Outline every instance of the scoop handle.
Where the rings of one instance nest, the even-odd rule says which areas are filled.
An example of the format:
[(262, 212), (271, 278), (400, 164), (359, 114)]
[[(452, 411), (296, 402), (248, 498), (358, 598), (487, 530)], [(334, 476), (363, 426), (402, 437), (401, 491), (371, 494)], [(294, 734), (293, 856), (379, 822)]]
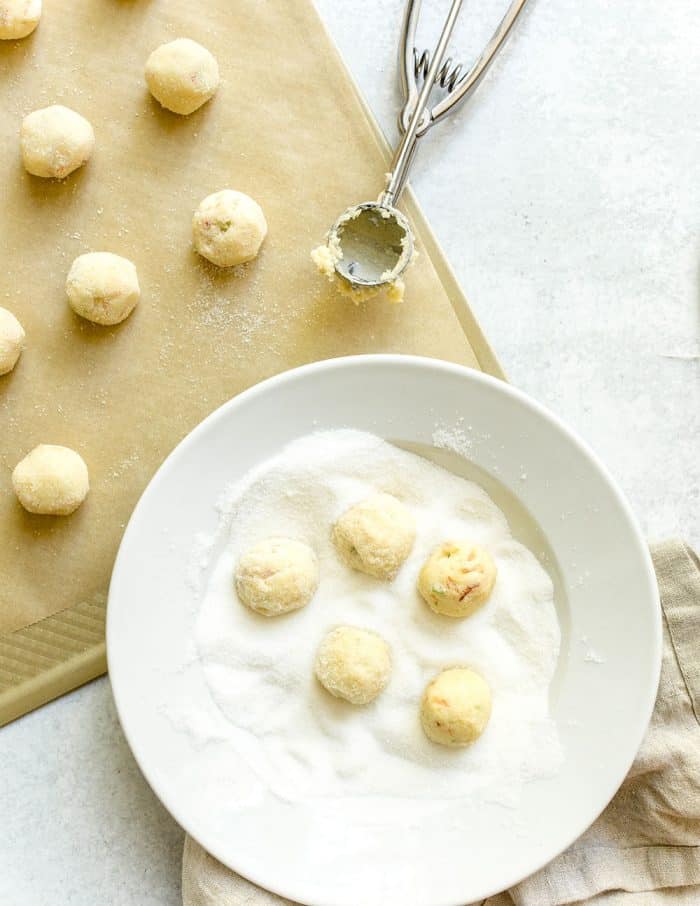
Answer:
[[(403, 134), (392, 161), (390, 177), (384, 192), (378, 202), (389, 207), (396, 203), (403, 189), (416, 149), (417, 141), (433, 125), (466, 99), (478, 85), (511, 31), (527, 0), (513, 0), (481, 54), (468, 71), (461, 76), (462, 65), (458, 64), (453, 69), (449, 58), (443, 66), (447, 46), (461, 7), (461, 0), (454, 0), (434, 52), (430, 55), (423, 54), (419, 59), (415, 47), (416, 29), (422, 0), (407, 0), (400, 39), (400, 74), (405, 102), (399, 117), (399, 126)], [(447, 95), (432, 108), (428, 108), (428, 98), (438, 80), (443, 87), (448, 86)], [(424, 69), (426, 60), (430, 62), (420, 92), (417, 86), (417, 67)]]
[[(444, 58), (447, 47), (461, 8), (463, 0), (453, 0), (436, 46), (431, 57), (430, 66), (418, 96), (409, 121), (392, 160), (390, 176), (385, 190), (379, 198), (379, 204), (390, 207), (395, 205), (405, 184), (409, 170), (415, 154), (417, 144), (427, 107), (428, 100)], [(416, 13), (421, 3), (417, 0), (417, 4), (411, 1), (408, 10), (415, 9)]]

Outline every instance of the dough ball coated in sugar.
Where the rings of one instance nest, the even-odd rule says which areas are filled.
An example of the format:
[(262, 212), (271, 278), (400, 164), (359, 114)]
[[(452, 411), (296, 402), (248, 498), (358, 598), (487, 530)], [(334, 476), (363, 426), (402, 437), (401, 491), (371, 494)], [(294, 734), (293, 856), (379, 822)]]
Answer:
[(254, 200), (244, 193), (229, 189), (225, 189), (208, 196), (201, 202), (193, 217), (192, 228), (194, 246), (200, 255), (219, 267), (228, 267), (242, 264), (255, 258), (267, 234), (267, 224), (262, 209)]
[(25, 339), (25, 332), (17, 318), (9, 311), (0, 307), (0, 376), (9, 373), (15, 366), (24, 347)]
[(496, 581), (496, 566), (490, 554), (483, 547), (462, 541), (444, 543), (435, 548), (421, 570), (418, 579), (418, 591), (432, 610), (443, 615), (460, 618), (470, 616), (488, 600)]
[(220, 80), (218, 64), (213, 55), (205, 48), (193, 40), (186, 38), (179, 38), (156, 48), (148, 58), (145, 69), (145, 76), (148, 87), (154, 98), (164, 107), (172, 112), (182, 115), (191, 114), (209, 100), (217, 90)]
[(306, 605), (315, 594), (319, 581), (319, 569), (317, 557), (312, 549), (305, 543), (295, 540), (283, 538), (271, 538), (262, 541), (246, 551), (240, 558), (235, 573), (235, 587), (240, 600), (251, 609), (265, 616), (276, 616), (296, 610)]
[(325, 637), (318, 650), (315, 667), (316, 676), (324, 687), (334, 696), (357, 705), (365, 705), (374, 700), (386, 686), (391, 672), (391, 659), (389, 646), (378, 634), (364, 629), (348, 626), (341, 626), (332, 631)]
[(64, 178), (87, 162), (94, 151), (95, 139), (93, 128), (87, 119), (69, 108), (61, 105), (54, 105), (30, 113), (23, 120), (20, 132), (20, 145), (22, 158), (25, 169), (31, 174), (45, 178)]
[(483, 732), (490, 718), (492, 705), (490, 688), (484, 679), (472, 669), (454, 667), (444, 670), (429, 683), (423, 695), (420, 715), (423, 728), (428, 738), (434, 742), (448, 747), (467, 746), (474, 742)]
[(342, 560), (352, 568), (382, 580), (392, 580), (412, 550), (416, 534), (415, 522), (411, 513), (399, 500), (388, 494), (382, 493), (373, 496), (353, 506), (340, 517), (332, 529), (332, 540)]
[(39, 23), (42, 10), (42, 0), (0, 0), (0, 39), (13, 40), (24, 38), (33, 32)]
[(50, 515), (69, 515), (77, 509), (87, 496), (89, 489), (89, 479), (87, 465), (78, 453), (67, 447), (42, 444), (33, 449), (27, 456), (18, 463), (12, 474), (12, 481), (15, 492), (22, 506), (31, 513)]
[(81, 255), (73, 262), (66, 281), (66, 291), (71, 308), (80, 316), (97, 324), (108, 326), (120, 323), (132, 312), (140, 297), (140, 290), (136, 269), (133, 263), (127, 259), (109, 252), (94, 252)]

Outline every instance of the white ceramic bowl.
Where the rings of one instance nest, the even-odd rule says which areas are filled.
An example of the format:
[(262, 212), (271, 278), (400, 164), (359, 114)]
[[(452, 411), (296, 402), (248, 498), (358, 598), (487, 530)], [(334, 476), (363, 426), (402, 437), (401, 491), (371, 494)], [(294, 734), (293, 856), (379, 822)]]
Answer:
[[(111, 581), (107, 622), (109, 670), (122, 726), (141, 769), (164, 805), (184, 828), (220, 861), (267, 889), (312, 906), (461, 906), (507, 888), (545, 864), (578, 837), (609, 802), (629, 768), (651, 715), (660, 669), (661, 621), (656, 585), (648, 551), (625, 501), (597, 458), (553, 416), (513, 387), (469, 369), (419, 357), (363, 356), (316, 363), (275, 377), (247, 391), (213, 413), (176, 448), (157, 473), (136, 508), (125, 533)], [(526, 785), (521, 803), (512, 812), (496, 804), (473, 809), (468, 801), (436, 802), (433, 811), (422, 809), (420, 823), (411, 820), (411, 807), (370, 800), (337, 819), (300, 822), (288, 805), (258, 813), (232, 800), (233, 755), (224, 741), (186, 732), (171, 716), (185, 699), (190, 711), (212, 707), (191, 649), (192, 593), (185, 578), (196, 534), (213, 532), (218, 518), (213, 505), (226, 485), (294, 438), (320, 428), (349, 427), (369, 431), (399, 443), (431, 445), (436, 429), (461, 425), (471, 425), (470, 460), (512, 493), (538, 523), (553, 553), (561, 584), (557, 603), (562, 629), (562, 649), (551, 706), (565, 750), (565, 763), (556, 776)]]

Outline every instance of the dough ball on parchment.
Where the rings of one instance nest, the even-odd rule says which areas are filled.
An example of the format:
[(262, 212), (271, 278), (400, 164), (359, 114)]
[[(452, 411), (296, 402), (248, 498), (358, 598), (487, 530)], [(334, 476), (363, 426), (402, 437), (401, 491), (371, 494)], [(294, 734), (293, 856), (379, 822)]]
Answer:
[(95, 139), (93, 129), (89, 121), (74, 111), (62, 105), (53, 105), (30, 113), (23, 120), (20, 132), (20, 145), (22, 158), (25, 169), (32, 175), (47, 178), (64, 178), (88, 161), (94, 149)]
[(416, 537), (415, 523), (411, 513), (399, 500), (388, 494), (382, 493), (373, 496), (353, 506), (340, 517), (332, 528), (332, 540), (342, 560), (352, 568), (382, 580), (392, 580), (410, 553)]
[(156, 48), (148, 58), (145, 69), (145, 76), (148, 87), (154, 98), (165, 108), (175, 113), (183, 115), (191, 114), (209, 100), (217, 90), (220, 79), (217, 61), (208, 50), (193, 40), (186, 38), (179, 38)]
[(286, 538), (270, 538), (262, 541), (246, 551), (240, 558), (236, 568), (234, 579), (237, 593), (241, 601), (251, 609), (265, 616), (276, 616), (296, 610), (306, 605), (315, 594), (319, 581), (319, 564), (314, 552), (306, 543)]
[(127, 259), (109, 252), (94, 252), (84, 254), (75, 259), (67, 276), (66, 291), (71, 308), (80, 316), (97, 324), (108, 326), (120, 323), (132, 312), (140, 297), (140, 290), (136, 269), (133, 263)]
[(420, 716), (423, 728), (429, 739), (439, 744), (452, 747), (465, 746), (472, 743), (483, 733), (491, 714), (491, 694), (489, 686), (479, 674), (467, 668), (453, 667), (440, 672), (427, 686), (422, 699)]
[(267, 234), (267, 225), (262, 209), (254, 200), (244, 193), (229, 189), (225, 189), (208, 196), (201, 202), (193, 217), (192, 228), (194, 245), (198, 253), (217, 266), (228, 267), (241, 264), (255, 258)]
[(17, 318), (8, 310), (0, 307), (0, 375), (8, 374), (14, 368), (24, 347), (25, 339), (25, 332)]
[(435, 548), (424, 565), (418, 577), (418, 590), (433, 612), (452, 617), (468, 617), (488, 600), (496, 580), (496, 566), (490, 554), (483, 547), (466, 542), (444, 542)]
[(0, 0), (0, 39), (13, 40), (24, 38), (33, 32), (39, 23), (42, 10), (42, 0)]
[(374, 700), (386, 686), (391, 672), (391, 661), (389, 645), (377, 634), (364, 629), (348, 626), (341, 626), (330, 632), (324, 639), (318, 649), (315, 666), (315, 673), (320, 682), (333, 696), (344, 699), (353, 704), (364, 705)]
[(50, 515), (69, 515), (77, 509), (87, 496), (89, 489), (88, 469), (82, 457), (72, 449), (62, 446), (42, 444), (36, 447), (23, 459), (17, 465), (12, 474), (12, 481), (15, 492), (22, 506), (31, 513)]

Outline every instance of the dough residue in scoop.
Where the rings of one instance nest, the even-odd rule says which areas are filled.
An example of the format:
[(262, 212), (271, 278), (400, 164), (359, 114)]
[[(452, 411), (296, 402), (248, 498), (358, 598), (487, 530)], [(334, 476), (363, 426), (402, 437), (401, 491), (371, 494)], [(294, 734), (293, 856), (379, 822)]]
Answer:
[[(405, 283), (400, 277), (388, 283), (392, 272), (384, 272), (381, 276), (382, 284), (377, 286), (364, 286), (352, 283), (336, 272), (336, 265), (344, 257), (337, 232), (331, 232), (326, 243), (321, 244), (313, 249), (310, 254), (311, 259), (321, 275), (325, 277), (332, 283), (341, 295), (347, 298), (357, 305), (374, 298), (384, 292), (388, 301), (394, 304), (403, 302), (405, 294)], [(415, 260), (415, 253), (409, 264)], [(358, 207), (357, 215), (362, 211)]]

